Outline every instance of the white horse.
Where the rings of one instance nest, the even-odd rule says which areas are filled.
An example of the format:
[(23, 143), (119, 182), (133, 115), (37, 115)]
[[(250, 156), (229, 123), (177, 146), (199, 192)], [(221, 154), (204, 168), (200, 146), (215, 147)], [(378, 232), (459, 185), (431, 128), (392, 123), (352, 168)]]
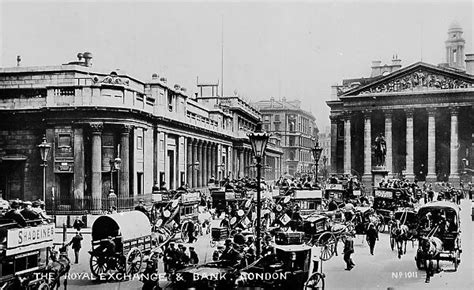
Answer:
[(437, 270), (439, 270), (439, 256), (443, 248), (443, 242), (439, 238), (435, 237), (423, 237), (420, 239), (421, 249), (421, 253), (423, 257), (425, 262), (426, 276), (426, 283), (430, 283), (430, 277), (434, 275), (433, 260), (437, 260)]

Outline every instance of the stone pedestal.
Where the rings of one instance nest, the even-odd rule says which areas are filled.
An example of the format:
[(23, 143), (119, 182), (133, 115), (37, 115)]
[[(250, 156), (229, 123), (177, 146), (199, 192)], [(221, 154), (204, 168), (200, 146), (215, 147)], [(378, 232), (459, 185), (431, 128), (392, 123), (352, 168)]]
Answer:
[(388, 173), (388, 170), (383, 166), (376, 166), (371, 170), (372, 174), (372, 182), (374, 187), (378, 187), (380, 182), (387, 177)]

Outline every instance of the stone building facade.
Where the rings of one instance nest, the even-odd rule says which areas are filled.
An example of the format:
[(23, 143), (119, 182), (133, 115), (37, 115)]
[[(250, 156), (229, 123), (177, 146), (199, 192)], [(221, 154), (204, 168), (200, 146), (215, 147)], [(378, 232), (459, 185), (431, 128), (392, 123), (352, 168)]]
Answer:
[(453, 22), (448, 31), (448, 39), (446, 43), (446, 62), (437, 66), (421, 62), (402, 68), (399, 59), (395, 55), (391, 65), (380, 66), (380, 62), (373, 62), (371, 78), (365, 78), (344, 80), (341, 86), (334, 86), (332, 99), (327, 103), (331, 110), (331, 167), (333, 172), (348, 174), (360, 172), (365, 183), (371, 185), (371, 171), (375, 163), (372, 148), (376, 136), (383, 133), (387, 146), (385, 167), (391, 177), (403, 175), (411, 180), (446, 181), (458, 184), (461, 176), (463, 159), (473, 162), (473, 147), (474, 63), (473, 54), (462, 55), (464, 44), (461, 27)]
[(312, 113), (304, 110), (301, 107), (300, 101), (296, 100), (292, 101), (287, 101), (285, 97), (281, 100), (276, 100), (272, 97), (270, 100), (266, 100), (253, 103), (253, 105), (259, 109), (263, 117), (263, 124), (266, 131), (273, 133), (281, 139), (281, 146), (283, 150), (282, 173), (286, 173), (293, 176), (303, 173), (312, 173), (314, 162), (311, 149), (314, 147), (314, 140), (317, 139), (318, 131), (315, 121), (316, 120)]
[[(189, 97), (185, 89), (178, 85), (170, 86), (165, 78), (154, 74), (150, 81), (142, 81), (128, 75), (96, 70), (91, 65), (91, 56), (89, 52), (84, 62), (80, 56), (79, 61), (57, 66), (0, 68), (0, 185), (2, 197), (8, 199), (36, 200), (42, 197), (42, 163), (37, 146), (45, 135), (48, 143), (52, 145), (46, 168), (46, 200), (62, 200), (66, 209), (81, 209), (74, 201), (88, 199), (88, 208), (102, 209), (101, 202), (113, 188), (118, 197), (135, 197), (151, 193), (153, 187), (165, 182), (168, 189), (175, 189), (184, 184), (194, 188), (206, 188), (209, 178), (236, 178), (244, 175), (246, 169), (251, 167), (251, 148), (246, 134), (248, 130), (253, 130), (261, 116), (259, 112), (238, 98), (220, 98), (217, 103), (231, 102), (225, 110), (218, 106), (210, 107), (199, 99)], [(274, 143), (268, 146), (268, 154), (279, 159), (283, 152)], [(118, 157), (121, 161), (120, 170), (112, 170), (111, 161)], [(239, 127), (244, 119), (245, 127)]]

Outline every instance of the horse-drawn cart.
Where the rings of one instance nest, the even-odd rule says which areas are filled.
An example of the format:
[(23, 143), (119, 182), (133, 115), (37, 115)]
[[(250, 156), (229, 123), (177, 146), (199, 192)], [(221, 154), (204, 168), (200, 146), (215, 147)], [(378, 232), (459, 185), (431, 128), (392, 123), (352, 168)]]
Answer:
[(427, 281), (433, 273), (432, 261), (436, 260), (439, 269), (439, 260), (449, 261), (453, 263), (456, 271), (461, 260), (460, 255), (461, 251), (460, 226), (460, 221), (459, 208), (455, 203), (443, 201), (438, 202), (430, 203), (421, 206), (418, 211), (418, 236), (419, 244), (417, 254), (415, 258), (418, 269), (426, 268), (427, 274)]
[(100, 216), (94, 222), (92, 226), (92, 249), (90, 252), (90, 268), (93, 275), (98, 276), (102, 274), (118, 272), (132, 275), (137, 273), (141, 270), (143, 257), (151, 251), (152, 247), (152, 235), (151, 226), (148, 217), (143, 213), (139, 211), (126, 212)]

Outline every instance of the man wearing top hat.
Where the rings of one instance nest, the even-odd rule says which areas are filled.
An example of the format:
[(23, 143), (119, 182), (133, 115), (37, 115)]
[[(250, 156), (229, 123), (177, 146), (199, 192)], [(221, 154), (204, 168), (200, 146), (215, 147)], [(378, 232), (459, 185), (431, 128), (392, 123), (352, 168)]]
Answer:
[(40, 217), (37, 213), (32, 210), (32, 204), (30, 201), (27, 201), (23, 202), (24, 209), (20, 212), (21, 214), (25, 219), (26, 220), (36, 220), (40, 219)]
[(22, 227), (26, 227), (27, 225), (25, 218), (24, 218), (20, 212), (20, 206), (19, 202), (15, 201), (12, 201), (10, 205), (11, 209), (6, 213), (5, 212), (4, 218), (13, 220), (17, 223)]

